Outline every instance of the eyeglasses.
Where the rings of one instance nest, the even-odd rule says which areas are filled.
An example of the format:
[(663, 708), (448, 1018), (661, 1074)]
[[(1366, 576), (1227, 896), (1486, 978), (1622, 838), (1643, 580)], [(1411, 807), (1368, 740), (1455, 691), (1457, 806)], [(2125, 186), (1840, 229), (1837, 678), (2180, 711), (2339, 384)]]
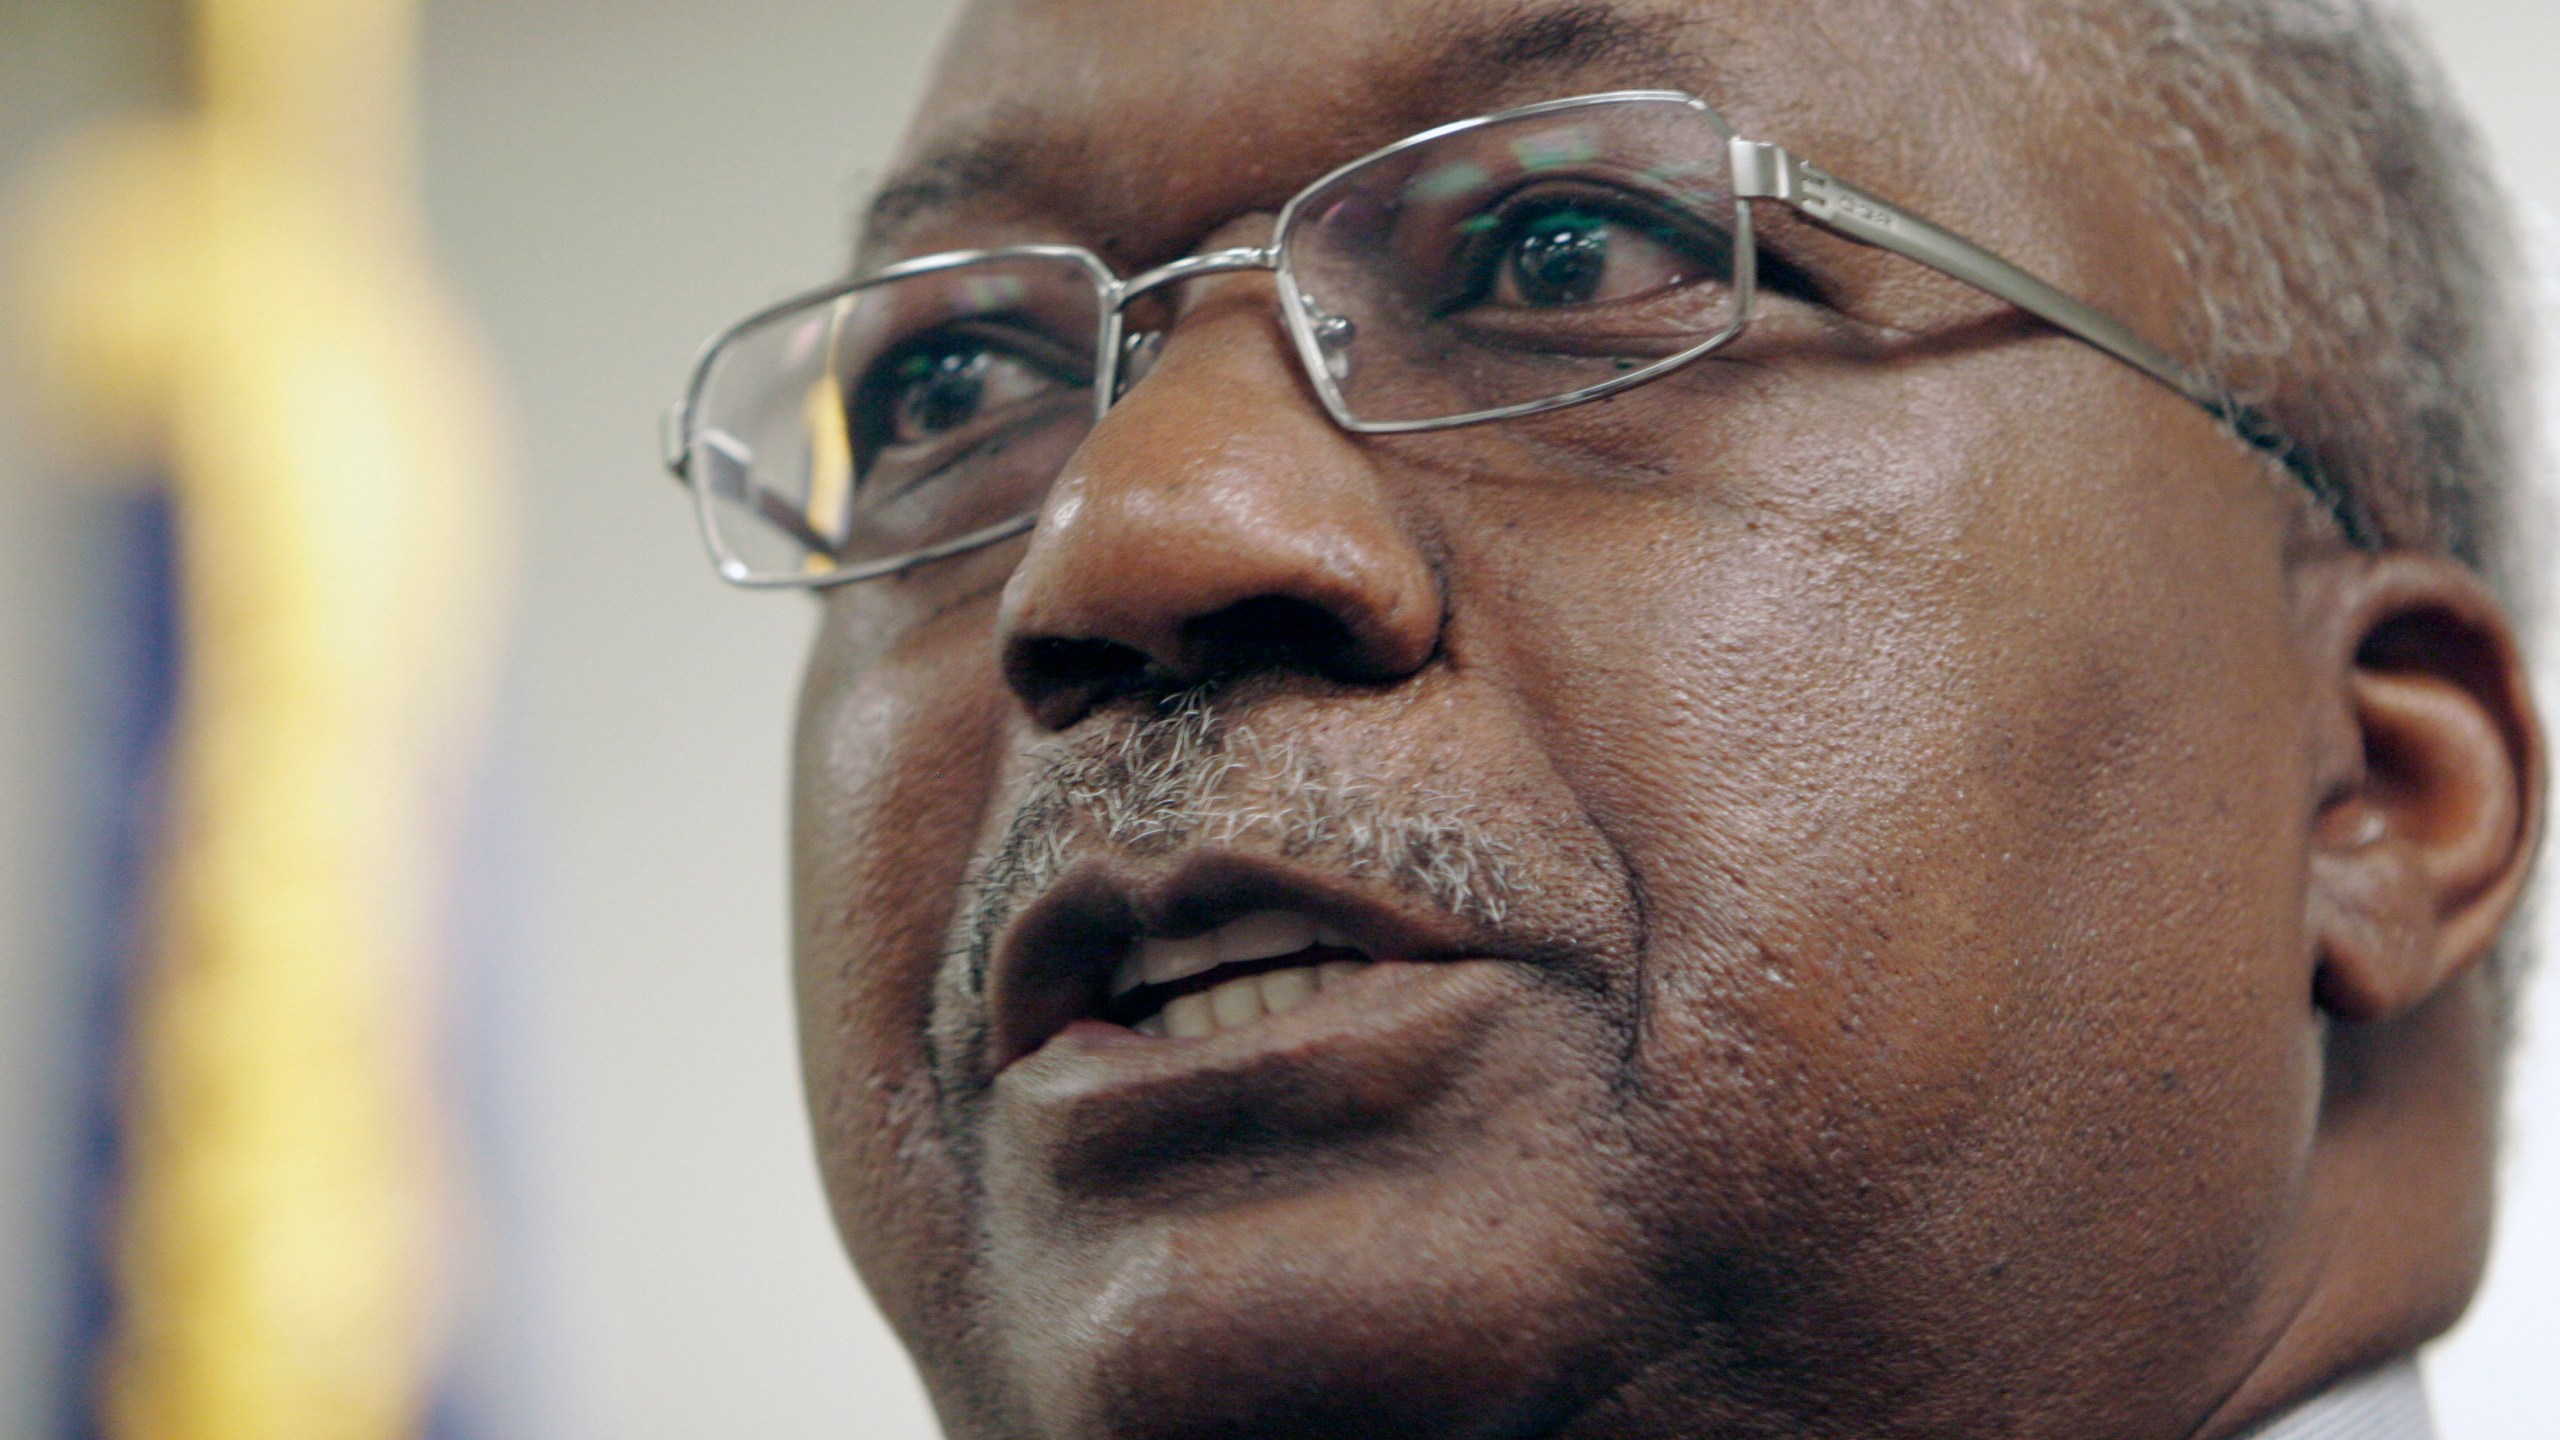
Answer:
[(1839, 234), (1910, 258), (2012, 303), (2171, 387), (2295, 471), (2356, 535), (2342, 498), (2257, 416), (2122, 324), (1986, 250), (1767, 144), (1743, 139), (1704, 101), (1674, 92), (1615, 92), (1531, 105), (1431, 129), (1334, 170), (1286, 203), (1269, 246), (1201, 253), (1123, 280), (1090, 250), (1046, 244), (933, 255), (790, 299), (747, 318), (708, 344), (666, 426), (666, 463), (693, 490), (704, 535), (722, 576), (745, 587), (822, 587), (896, 574), (1030, 531), (1046, 492), (1097, 421), (1145, 371), (1171, 322), (1167, 288), (1212, 274), (1272, 272), (1282, 318), (1313, 392), (1338, 426), (1368, 435), (1430, 431), (1535, 415), (1640, 387), (1730, 343), (1751, 320), (1760, 277), (1751, 201), (1778, 201)]

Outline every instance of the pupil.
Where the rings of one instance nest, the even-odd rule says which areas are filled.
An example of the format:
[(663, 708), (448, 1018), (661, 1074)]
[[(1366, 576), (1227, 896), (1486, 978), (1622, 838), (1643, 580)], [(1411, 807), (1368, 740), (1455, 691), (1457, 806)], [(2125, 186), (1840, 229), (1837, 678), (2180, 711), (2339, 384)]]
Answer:
[(1590, 216), (1570, 215), (1543, 221), (1517, 242), (1512, 258), (1514, 274), (1523, 298), (1537, 305), (1565, 305), (1586, 303), (1597, 291), (1607, 265), (1607, 222)]
[(917, 380), (909, 392), (908, 407), (916, 428), (928, 434), (952, 430), (972, 420), (981, 406), (989, 357), (984, 351), (948, 353), (935, 358), (928, 373)]

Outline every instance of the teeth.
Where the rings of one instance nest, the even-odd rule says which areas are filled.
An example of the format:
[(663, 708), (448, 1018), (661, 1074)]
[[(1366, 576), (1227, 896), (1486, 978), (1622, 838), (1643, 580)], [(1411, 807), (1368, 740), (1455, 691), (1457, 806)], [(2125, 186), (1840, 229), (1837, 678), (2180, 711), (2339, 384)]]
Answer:
[(1176, 940), (1150, 937), (1140, 940), (1135, 951), (1146, 984), (1168, 984), (1205, 972), (1220, 962), (1216, 952), (1216, 932), (1205, 935)]
[(1368, 967), (1368, 962), (1339, 961), (1317, 966), (1301, 966), (1244, 977), (1172, 1000), (1162, 1011), (1134, 1023), (1135, 1032), (1155, 1038), (1199, 1038), (1247, 1026), (1268, 1015), (1283, 1015), (1306, 1004), (1319, 992)]
[(1266, 1015), (1259, 978), (1248, 976), (1225, 983), (1207, 992), (1213, 1015), (1220, 1029), (1236, 1029)]
[(1308, 948), (1315, 943), (1315, 927), (1306, 917), (1287, 911), (1260, 911), (1241, 917), (1212, 932), (1218, 963), (1238, 963), (1274, 958)]
[(1311, 966), (1268, 972), (1258, 977), (1261, 1004), (1270, 1015), (1282, 1015), (1300, 1006), (1316, 994), (1319, 986), (1319, 976)]
[[(1295, 955), (1312, 947), (1342, 950), (1356, 949), (1342, 931), (1293, 911), (1267, 910), (1250, 913), (1207, 933), (1180, 939), (1140, 937), (1111, 977), (1110, 990), (1115, 999), (1143, 986), (1176, 984), (1229, 964), (1245, 964)], [(1367, 960), (1336, 960), (1235, 978), (1168, 1002), (1161, 1011), (1134, 1023), (1136, 1032), (1156, 1038), (1198, 1038), (1249, 1025), (1267, 1015), (1283, 1015), (1301, 1007), (1323, 989), (1369, 967)]]
[(1111, 981), (1111, 994), (1116, 997), (1143, 984), (1168, 985), (1204, 973), (1220, 964), (1250, 962), (1288, 955), (1315, 945), (1349, 948), (1349, 942), (1339, 931), (1292, 912), (1271, 910), (1251, 913), (1206, 934), (1180, 939), (1140, 938)]
[(1216, 1032), (1218, 1025), (1208, 995), (1196, 993), (1177, 998), (1166, 1006), (1162, 1014), (1166, 1034), (1172, 1038), (1200, 1038)]

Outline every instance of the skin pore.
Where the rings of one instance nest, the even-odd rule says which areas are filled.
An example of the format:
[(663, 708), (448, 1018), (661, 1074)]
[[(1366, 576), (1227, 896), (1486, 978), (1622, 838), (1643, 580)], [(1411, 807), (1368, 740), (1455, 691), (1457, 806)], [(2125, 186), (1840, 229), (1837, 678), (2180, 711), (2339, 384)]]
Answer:
[[(2284, 480), (2171, 391), (1959, 284), (1762, 207), (1763, 245), (1809, 283), (1775, 296), (1732, 350), (1611, 401), (1466, 431), (1364, 440), (1335, 428), (1305, 388), (1262, 275), (1185, 286), (1162, 357), (1075, 454), (1029, 538), (901, 579), (826, 592), (797, 753), (798, 982), (809, 1101), (841, 1231), (957, 1436), (2222, 1436), (2444, 1327), (2470, 1294), (2486, 1238), (2498, 1017), (2483, 959), (2516, 902), (2540, 820), (2541, 750), (2510, 628), (2477, 580), (2446, 559), (2351, 550)], [(1427, 125), (1526, 101), (1625, 87), (1691, 89), (1734, 123), (1973, 237), (2156, 336), (2191, 298), (2140, 216), (2141, 147), (2076, 113), (1977, 9), (1746, 0), (1613, 7), (1336, 0), (987, 0), (964, 17), (866, 243), (866, 266), (954, 248), (1046, 241), (1089, 245), (1126, 274), (1216, 245), (1265, 243), (1278, 204), (1331, 167)], [(1340, 917), (1382, 963), (1298, 1011), (1205, 1041), (1143, 1041), (1069, 1018), (1093, 937), (1190, 933), (1267, 905)], [(1458, 901), (1339, 838), (1365, 824), (1484, 859), (1498, 906)], [(1177, 826), (1076, 821), (1137, 793), (1168, 714), (1197, 717)], [(986, 867), (1042, 803), (1052, 863), (986, 903)], [(1294, 848), (1268, 816), (1317, 783), (1338, 801)]]

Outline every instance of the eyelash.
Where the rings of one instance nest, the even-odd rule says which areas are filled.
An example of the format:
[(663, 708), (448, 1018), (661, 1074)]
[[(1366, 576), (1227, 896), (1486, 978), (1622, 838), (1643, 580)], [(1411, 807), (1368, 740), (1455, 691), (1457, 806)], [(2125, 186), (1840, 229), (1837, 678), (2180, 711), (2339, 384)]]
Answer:
[(1039, 355), (1021, 325), (1009, 326), (982, 317), (969, 324), (933, 329), (903, 341), (868, 367), (847, 397), (848, 431), (853, 440), (858, 470), (865, 470), (892, 442), (885, 439), (892, 411), (904, 386), (897, 374), (913, 358), (979, 350), (1020, 364), (1070, 389), (1091, 386), (1092, 380), (1058, 356)]
[[(1645, 205), (1625, 194), (1543, 188), (1513, 192), (1482, 213), (1493, 221), (1469, 247), (1457, 269), (1467, 277), (1466, 287), (1446, 304), (1451, 310), (1479, 302), (1496, 278), (1496, 268), (1538, 213), (1578, 203), (1609, 222), (1634, 227), (1663, 239), (1664, 243), (1695, 245), (1701, 238), (1730, 249), (1735, 241), (1731, 231), (1712, 228), (1701, 236), (1699, 223), (1658, 206)], [(1830, 288), (1770, 246), (1766, 240), (1755, 238), (1757, 288), (1826, 309), (1836, 309)]]
[(1539, 218), (1569, 209), (1580, 209), (1605, 222), (1661, 236), (1667, 244), (1691, 243), (1689, 230), (1665, 215), (1640, 213), (1642, 208), (1619, 196), (1565, 188), (1543, 187), (1506, 195), (1462, 227), (1468, 232), (1452, 265), (1462, 284), (1442, 305), (1445, 314), (1478, 305), (1499, 281), (1499, 266)]

